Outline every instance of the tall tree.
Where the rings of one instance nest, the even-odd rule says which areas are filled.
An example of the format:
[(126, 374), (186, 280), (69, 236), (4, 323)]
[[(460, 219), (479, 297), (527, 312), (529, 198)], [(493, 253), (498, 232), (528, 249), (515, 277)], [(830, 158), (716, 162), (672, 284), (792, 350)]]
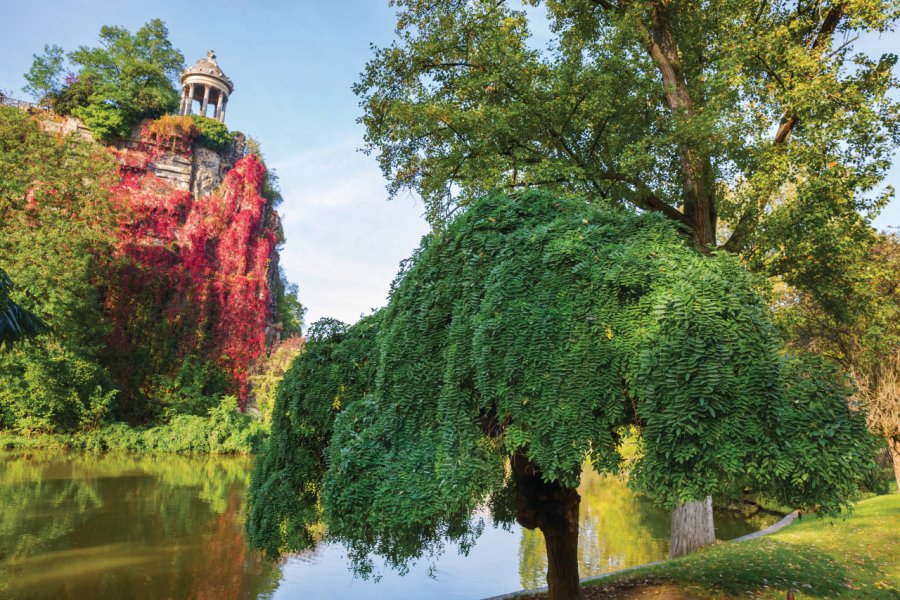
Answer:
[(668, 507), (748, 484), (788, 503), (834, 512), (849, 501), (871, 462), (872, 448), (862, 415), (850, 413), (846, 399), (850, 391), (837, 372), (817, 360), (782, 360), (777, 337), (748, 273), (726, 254), (704, 257), (689, 246), (662, 217), (589, 205), (579, 198), (532, 192), (512, 198), (501, 194), (480, 200), (445, 230), (428, 238), (399, 273), (386, 308), (349, 329), (330, 323), (313, 328), (307, 350), (294, 363), (277, 395), (271, 443), (261, 460), (251, 488), (250, 540), (273, 553), (302, 548), (314, 540), (309, 520), (324, 519), (327, 535), (347, 544), (359, 570), (368, 570), (367, 555), (382, 554), (389, 564), (403, 567), (409, 559), (438, 550), (446, 537), (470, 545), (479, 532), (470, 515), (487, 502), (528, 529), (541, 529), (546, 541), (550, 599), (580, 598), (577, 553), (580, 472), (587, 458), (598, 472), (615, 472), (620, 464), (621, 428), (637, 424), (643, 448), (631, 474), (631, 483)]
[(895, 477), (900, 492), (900, 240), (896, 234), (879, 234), (870, 254), (851, 265), (855, 282), (845, 302), (845, 318), (839, 319), (824, 309), (812, 294), (781, 286), (774, 289), (777, 322), (785, 329), (792, 347), (823, 354), (833, 358), (852, 376), (857, 387), (853, 402), (866, 412), (870, 430), (886, 440), (893, 465)]
[(45, 100), (60, 112), (81, 118), (99, 138), (108, 140), (127, 136), (135, 124), (146, 118), (154, 118), (175, 110), (180, 98), (175, 86), (180, 72), (184, 67), (184, 57), (169, 41), (167, 28), (160, 19), (152, 19), (133, 34), (122, 27), (104, 26), (100, 29), (100, 45), (95, 47), (82, 46), (66, 55), (60, 46), (45, 46), (43, 55), (34, 55), (34, 62), (25, 77), (28, 82), (25, 91)]
[[(895, 55), (867, 56), (855, 48), (858, 35), (893, 28), (898, 9), (892, 0), (804, 2), (615, 0), (546, 0), (553, 42), (544, 50), (529, 45), (529, 12), (511, 9), (508, 2), (480, 0), (445, 2), (398, 0), (397, 40), (388, 48), (377, 48), (355, 89), (362, 102), (367, 151), (376, 153), (392, 194), (408, 188), (423, 196), (430, 221), (438, 226), (485, 191), (540, 186), (581, 194), (588, 199), (660, 213), (679, 224), (704, 253), (719, 248), (740, 253), (759, 269), (813, 295), (825, 310), (845, 319), (843, 293), (853, 285), (847, 264), (866, 254), (874, 241), (869, 222), (893, 192), (880, 186), (900, 135), (897, 104), (888, 93), (896, 88)], [(711, 517), (700, 540), (714, 540)]]

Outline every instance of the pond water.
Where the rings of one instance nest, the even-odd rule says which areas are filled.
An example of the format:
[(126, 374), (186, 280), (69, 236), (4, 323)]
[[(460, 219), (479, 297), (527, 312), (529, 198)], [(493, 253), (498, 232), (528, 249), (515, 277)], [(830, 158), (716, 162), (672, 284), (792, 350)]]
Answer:
[[(546, 558), (541, 534), (515, 527), (509, 531), (491, 526), (489, 514), (475, 516), (485, 520), (484, 532), (466, 557), (450, 546), (435, 564), (416, 564), (405, 577), (383, 568), (380, 581), (356, 579), (349, 570), (342, 547), (323, 543), (314, 551), (269, 564), (247, 548), (243, 527), (245, 493), (253, 461), (243, 458), (0, 452), (0, 598), (163, 598), (226, 599), (235, 598), (366, 599), (478, 598), (545, 585)], [(633, 496), (622, 481), (586, 472), (583, 478), (579, 547), (582, 577), (661, 559), (668, 554), (668, 514)], [(727, 540), (771, 524), (771, 517), (743, 520), (727, 513), (716, 515), (717, 537)]]

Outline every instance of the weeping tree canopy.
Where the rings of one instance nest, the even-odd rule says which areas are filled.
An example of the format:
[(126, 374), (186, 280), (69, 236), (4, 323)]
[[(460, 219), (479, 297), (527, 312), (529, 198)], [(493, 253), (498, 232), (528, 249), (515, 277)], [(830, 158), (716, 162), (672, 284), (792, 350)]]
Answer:
[(786, 503), (835, 512), (847, 504), (872, 458), (863, 416), (848, 411), (846, 386), (838, 373), (813, 359), (785, 360), (749, 274), (728, 254), (701, 255), (662, 215), (611, 209), (573, 197), (531, 191), (512, 196), (497, 194), (476, 201), (445, 230), (428, 236), (399, 272), (386, 307), (349, 328), (330, 320), (313, 326), (305, 352), (295, 360), (278, 391), (270, 444), (258, 463), (251, 487), (250, 540), (272, 555), (307, 547), (317, 539), (312, 524), (324, 522), (329, 537), (346, 544), (364, 573), (368, 554), (379, 554), (401, 569), (411, 558), (438, 551), (444, 539), (469, 544), (480, 530), (471, 513), (488, 502), (499, 520), (517, 518), (524, 526), (541, 527), (540, 509), (529, 505), (515, 466), (524, 464), (545, 484), (573, 492), (586, 458), (598, 472), (616, 472), (622, 461), (619, 450), (622, 427), (637, 425), (641, 449), (629, 481), (662, 504), (693, 500), (748, 484)]

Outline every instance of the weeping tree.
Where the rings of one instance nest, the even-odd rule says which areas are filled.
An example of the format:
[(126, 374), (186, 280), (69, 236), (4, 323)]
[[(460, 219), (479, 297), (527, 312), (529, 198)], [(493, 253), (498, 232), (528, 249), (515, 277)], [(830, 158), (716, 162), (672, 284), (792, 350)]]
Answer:
[(314, 325), (306, 351), (292, 364), (277, 394), (270, 444), (260, 459), (250, 488), (249, 540), (272, 555), (308, 547), (322, 534), (346, 545), (359, 573), (371, 572), (371, 554), (402, 570), (413, 558), (437, 554), (448, 539), (468, 548), (483, 526), (471, 517), (478, 508), (490, 504), (495, 518), (542, 530), (546, 541), (550, 598), (580, 598), (577, 547), (580, 472), (586, 459), (601, 474), (619, 470), (622, 429), (634, 425), (640, 434), (640, 453), (630, 473), (630, 485), (669, 507), (748, 485), (781, 501), (834, 514), (846, 506), (871, 463), (872, 448), (863, 417), (847, 409), (848, 388), (839, 374), (816, 359), (785, 359), (748, 273), (728, 254), (701, 255), (661, 215), (612, 209), (542, 191), (512, 196), (494, 195), (475, 202), (444, 231), (429, 235), (397, 276), (387, 306), (350, 328), (331, 321)]

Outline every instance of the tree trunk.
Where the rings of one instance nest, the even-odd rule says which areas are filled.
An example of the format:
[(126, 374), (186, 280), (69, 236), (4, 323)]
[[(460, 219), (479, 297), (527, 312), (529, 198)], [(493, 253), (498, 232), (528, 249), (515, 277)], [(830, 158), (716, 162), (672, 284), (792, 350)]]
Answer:
[(889, 437), (887, 439), (890, 456), (892, 461), (895, 478), (897, 485), (897, 492), (900, 493), (900, 441)]
[(530, 529), (540, 529), (544, 536), (547, 551), (548, 567), (547, 576), (549, 600), (579, 600), (583, 598), (578, 569), (578, 558), (577, 553), (580, 497), (576, 489), (563, 487), (558, 482), (544, 482), (539, 471), (523, 452), (517, 452), (511, 459), (516, 488), (517, 521), (524, 527)]
[[(682, 143), (679, 150), (683, 191), (683, 212), (690, 224), (694, 245), (702, 252), (708, 252), (716, 247), (717, 208), (716, 183), (711, 159), (708, 153), (700, 152), (696, 144)], [(659, 70), (663, 85), (666, 101), (674, 117), (692, 120), (697, 110), (694, 103), (700, 99), (692, 98), (683, 68), (677, 43), (671, 24), (668, 4), (664, 1), (650, 2), (648, 33), (646, 48)]]
[(676, 557), (688, 554), (715, 541), (715, 536), (711, 496), (707, 496), (704, 501), (681, 503), (676, 504), (672, 517), (670, 557)]

